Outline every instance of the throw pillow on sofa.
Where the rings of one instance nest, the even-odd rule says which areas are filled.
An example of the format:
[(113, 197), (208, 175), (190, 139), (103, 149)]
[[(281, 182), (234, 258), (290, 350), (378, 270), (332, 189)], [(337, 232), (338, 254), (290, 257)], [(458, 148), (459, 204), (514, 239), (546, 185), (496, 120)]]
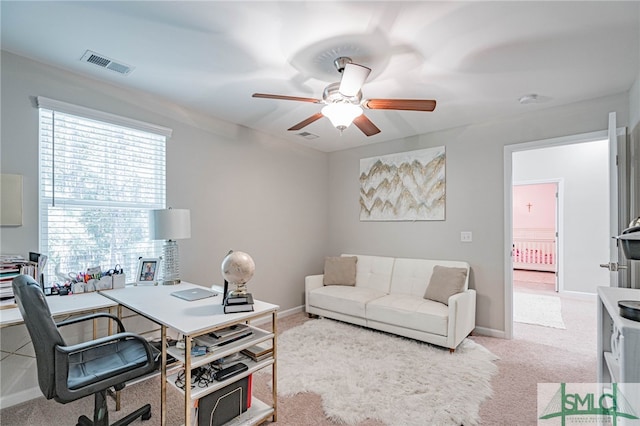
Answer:
[(325, 257), (323, 284), (325, 285), (340, 285), (355, 286), (356, 282), (356, 270), (357, 256), (342, 256), (340, 257)]
[(430, 281), (425, 293), (424, 298), (436, 301), (448, 305), (448, 301), (449, 297), (463, 291), (467, 275), (467, 268), (446, 267), (437, 265), (434, 268)]

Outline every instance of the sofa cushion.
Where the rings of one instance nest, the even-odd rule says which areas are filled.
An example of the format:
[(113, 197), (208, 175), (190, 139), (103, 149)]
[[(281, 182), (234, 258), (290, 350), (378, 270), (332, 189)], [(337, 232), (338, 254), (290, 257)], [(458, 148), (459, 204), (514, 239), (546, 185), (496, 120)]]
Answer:
[(356, 283), (356, 264), (358, 260), (356, 256), (342, 256), (338, 257), (326, 257), (324, 266), (323, 285), (343, 285), (354, 286)]
[(435, 265), (430, 280), (423, 298), (443, 303), (447, 305), (449, 297), (460, 292), (464, 289), (467, 278), (467, 268), (447, 267)]
[(318, 308), (358, 317), (365, 318), (365, 305), (369, 302), (386, 295), (385, 293), (372, 289), (347, 286), (336, 285), (332, 286), (326, 286), (318, 288), (308, 293), (309, 305)]
[(366, 307), (367, 321), (375, 321), (424, 332), (443, 336), (447, 336), (448, 332), (448, 307), (444, 304), (416, 296), (405, 294), (392, 294), (371, 301)]
[[(356, 283), (356, 287), (363, 287), (368, 288), (382, 292), (389, 293), (391, 277), (394, 267), (394, 258), (389, 257), (362, 255), (357, 255), (358, 259), (357, 264)], [(343, 254), (343, 256), (353, 256), (355, 255)]]

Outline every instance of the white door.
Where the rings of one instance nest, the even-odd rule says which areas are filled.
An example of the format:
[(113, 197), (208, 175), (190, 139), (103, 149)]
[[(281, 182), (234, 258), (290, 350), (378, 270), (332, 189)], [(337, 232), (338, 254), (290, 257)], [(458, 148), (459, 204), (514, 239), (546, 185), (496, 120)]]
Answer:
[[(608, 268), (610, 272), (610, 280), (609, 285), (612, 287), (617, 287), (622, 285), (621, 274), (620, 270), (626, 269), (626, 265), (619, 265), (619, 256), (618, 241), (615, 237), (619, 235), (621, 231), (625, 226), (620, 227), (619, 212), (624, 210), (625, 206), (624, 201), (619, 199), (620, 184), (625, 185), (624, 182), (619, 182), (619, 178), (620, 168), (624, 167), (624, 158), (619, 158), (618, 145), (618, 132), (617, 127), (616, 112), (609, 113), (608, 135), (609, 143), (610, 199), (610, 214), (609, 221), (610, 227), (609, 254), (609, 262), (599, 265), (604, 268)], [(621, 137), (627, 138), (623, 130)], [(620, 176), (624, 176), (623, 172)]]

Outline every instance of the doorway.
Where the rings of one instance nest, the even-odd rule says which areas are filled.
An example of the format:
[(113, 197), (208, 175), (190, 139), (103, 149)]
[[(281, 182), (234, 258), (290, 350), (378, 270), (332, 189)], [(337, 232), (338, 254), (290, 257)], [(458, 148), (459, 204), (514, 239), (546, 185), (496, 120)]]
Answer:
[(559, 292), (559, 284), (556, 273), (559, 267), (557, 253), (557, 243), (559, 236), (557, 224), (558, 220), (559, 186), (561, 181), (552, 181), (514, 182), (513, 187), (512, 229), (513, 235), (513, 283), (514, 291), (519, 291), (545, 294), (551, 294)]
[[(559, 292), (557, 296), (568, 295), (579, 298), (595, 300), (596, 287), (608, 281), (608, 272), (599, 267), (600, 258), (608, 258), (609, 222), (609, 172), (607, 131), (533, 142), (505, 147), (505, 241), (513, 250), (508, 256), (508, 267), (505, 271), (505, 288), (506, 334), (509, 339), (513, 337), (514, 302), (513, 298), (514, 260), (514, 204), (513, 183), (552, 183), (557, 186), (559, 195), (556, 212), (556, 231), (558, 236), (555, 249), (544, 250), (555, 255), (556, 276)], [(535, 208), (536, 202), (526, 202), (521, 206), (527, 214)]]

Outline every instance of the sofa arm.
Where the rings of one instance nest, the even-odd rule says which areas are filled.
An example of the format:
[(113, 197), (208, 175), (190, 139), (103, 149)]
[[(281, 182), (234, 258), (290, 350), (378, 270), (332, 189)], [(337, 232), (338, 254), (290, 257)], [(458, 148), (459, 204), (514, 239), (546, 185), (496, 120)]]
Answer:
[(309, 310), (309, 299), (308, 294), (315, 289), (323, 287), (323, 275), (321, 274), (319, 275), (305, 276), (305, 308), (307, 313)]
[(476, 307), (476, 290), (470, 289), (452, 296), (448, 300), (449, 313), (448, 336), (448, 344), (449, 348), (454, 349), (472, 332), (475, 327)]

